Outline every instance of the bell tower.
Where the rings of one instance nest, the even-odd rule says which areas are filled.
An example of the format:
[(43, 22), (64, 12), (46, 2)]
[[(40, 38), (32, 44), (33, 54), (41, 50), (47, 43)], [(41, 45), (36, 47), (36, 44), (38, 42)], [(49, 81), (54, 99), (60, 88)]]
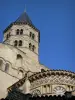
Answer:
[(6, 44), (11, 45), (16, 48), (21, 50), (22, 52), (26, 53), (26, 55), (32, 59), (36, 60), (37, 62), (38, 60), (39, 51), (38, 53), (40, 38), (40, 32), (33, 24), (26, 12), (23, 12), (18, 18), (16, 21), (11, 23), (4, 31), (4, 38), (3, 42)]

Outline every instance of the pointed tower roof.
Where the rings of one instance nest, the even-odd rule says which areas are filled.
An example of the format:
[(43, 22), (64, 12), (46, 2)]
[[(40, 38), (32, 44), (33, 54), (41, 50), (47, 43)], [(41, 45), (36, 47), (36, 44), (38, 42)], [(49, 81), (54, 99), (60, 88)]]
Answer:
[(24, 12), (19, 16), (21, 17), (17, 17), (19, 18), (14, 22), (19, 23), (28, 23), (32, 25), (33, 25), (32, 22), (26, 12)]
[(30, 19), (26, 12), (23, 12), (18, 18), (15, 22), (11, 23), (4, 31), (4, 34), (10, 27), (11, 29), (12, 25), (17, 24), (27, 24), (36, 30), (39, 31), (34, 25)]

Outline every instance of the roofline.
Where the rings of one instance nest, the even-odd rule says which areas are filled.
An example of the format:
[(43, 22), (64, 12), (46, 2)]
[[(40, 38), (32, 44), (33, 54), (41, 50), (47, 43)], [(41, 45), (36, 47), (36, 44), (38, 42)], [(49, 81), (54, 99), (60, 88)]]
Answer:
[(14, 22), (10, 24), (3, 32), (4, 33), (8, 31), (13, 25), (18, 25), (22, 24), (27, 25), (27, 24), (33, 28), (38, 32), (40, 33), (40, 31), (34, 26), (26, 22)]

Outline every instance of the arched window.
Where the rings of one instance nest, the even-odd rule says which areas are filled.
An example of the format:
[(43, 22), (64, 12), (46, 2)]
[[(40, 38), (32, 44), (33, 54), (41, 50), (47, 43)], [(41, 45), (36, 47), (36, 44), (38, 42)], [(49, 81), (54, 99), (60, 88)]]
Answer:
[(14, 42), (14, 46), (17, 46), (18, 42), (16, 39)]
[(19, 46), (22, 46), (22, 40), (19, 40)]
[(16, 35), (19, 35), (19, 29), (16, 30)]
[(30, 32), (30, 37), (32, 37), (32, 32)]
[(6, 36), (6, 39), (10, 38), (9, 37), (8, 33)]
[(10, 36), (10, 31), (9, 33), (9, 38)]
[(35, 46), (33, 44), (32, 48), (32, 51), (35, 51)]
[(23, 29), (20, 30), (20, 35), (24, 34), (23, 33)]
[(17, 54), (17, 59), (22, 59), (22, 56), (19, 54)]
[(4, 61), (0, 60), (0, 69), (2, 69), (3, 62)]
[(36, 38), (35, 37), (34, 33), (33, 35), (32, 33), (32, 39)]
[(29, 44), (29, 49), (33, 48), (32, 47), (32, 44), (30, 42)]
[(7, 63), (6, 62), (5, 68), (5, 72), (8, 72), (9, 68), (9, 64)]

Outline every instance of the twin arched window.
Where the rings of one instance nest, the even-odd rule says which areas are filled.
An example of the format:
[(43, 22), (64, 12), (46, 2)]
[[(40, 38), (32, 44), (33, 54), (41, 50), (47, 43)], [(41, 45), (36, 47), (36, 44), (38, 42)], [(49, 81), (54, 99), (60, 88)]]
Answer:
[(35, 35), (31, 32), (30, 33), (30, 37), (34, 40), (35, 39)]
[(19, 30), (18, 28), (16, 31), (16, 35), (22, 35), (23, 33), (23, 29)]
[(14, 46), (22, 46), (22, 40), (17, 41), (16, 39), (14, 42)]
[(35, 46), (30, 43), (29, 44), (29, 49), (33, 51), (35, 51)]

